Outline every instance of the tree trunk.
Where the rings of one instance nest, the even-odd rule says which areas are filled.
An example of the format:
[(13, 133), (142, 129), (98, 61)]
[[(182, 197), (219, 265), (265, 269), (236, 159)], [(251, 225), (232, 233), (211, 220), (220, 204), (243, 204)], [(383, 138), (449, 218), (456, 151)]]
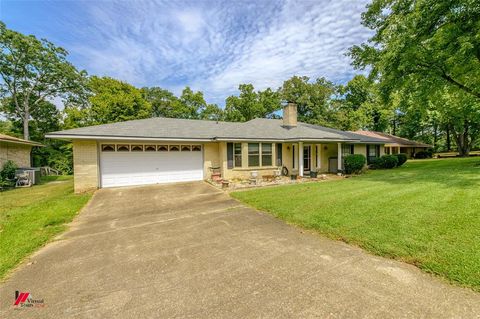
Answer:
[(29, 110), (29, 106), (27, 102), (25, 102), (24, 104), (24, 108), (23, 125), (23, 135), (25, 140), (29, 140), (29, 116), (30, 118)]
[(469, 126), (468, 121), (465, 120), (462, 132), (454, 132), (457, 144), (458, 151), (460, 157), (465, 157), (469, 156), (470, 149), (469, 132)]
[(448, 124), (446, 128), (446, 142), (447, 152), (450, 152), (451, 150), (451, 142), (450, 129), (450, 125)]

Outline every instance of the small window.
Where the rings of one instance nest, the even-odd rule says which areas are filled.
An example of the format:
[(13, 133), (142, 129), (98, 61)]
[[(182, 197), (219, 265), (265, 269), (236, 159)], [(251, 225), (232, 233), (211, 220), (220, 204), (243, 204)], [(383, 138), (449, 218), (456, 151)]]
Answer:
[(168, 146), (166, 145), (159, 145), (157, 149), (157, 151), (162, 152), (167, 152), (168, 150)]
[(235, 143), (234, 146), (234, 166), (237, 167), (242, 167), (242, 144), (240, 143)]
[(248, 166), (252, 167), (259, 166), (260, 164), (260, 160), (259, 143), (248, 143)]
[(342, 147), (342, 155), (345, 156), (354, 154), (354, 145), (352, 144), (343, 144)]
[(129, 152), (130, 150), (130, 145), (126, 144), (117, 144), (117, 152)]
[(201, 151), (201, 145), (192, 145), (192, 151)]
[(169, 147), (169, 151), (179, 151), (180, 149), (179, 145), (170, 145)]
[(105, 152), (114, 152), (115, 150), (115, 145), (113, 144), (102, 144), (102, 151)]
[(143, 145), (131, 145), (131, 151), (134, 152), (142, 152), (143, 150)]
[(155, 152), (156, 150), (156, 146), (154, 145), (145, 145), (145, 151), (148, 152)]
[(181, 148), (182, 153), (184, 151), (189, 152), (187, 151), (191, 151), (191, 146), (189, 145), (182, 145)]
[(270, 143), (262, 143), (262, 151), (261, 149), (262, 155), (262, 166), (272, 166), (272, 144)]

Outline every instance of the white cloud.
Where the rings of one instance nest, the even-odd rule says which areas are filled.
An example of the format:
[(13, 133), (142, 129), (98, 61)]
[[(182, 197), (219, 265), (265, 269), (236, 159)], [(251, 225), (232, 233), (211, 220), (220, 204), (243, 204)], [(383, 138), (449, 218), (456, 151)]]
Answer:
[(213, 2), (206, 1), (192, 2), (122, 1), (118, 2), (110, 1), (88, 2), (88, 13), (92, 21), (89, 26), (80, 28), (76, 37), (91, 39), (75, 46), (74, 50), (90, 73), (115, 77), (139, 86), (162, 86), (173, 90), (178, 94), (182, 87), (188, 85), (205, 92), (210, 102), (222, 103), (226, 96), (236, 92), (239, 83), (253, 83), (257, 89), (276, 88), (285, 80), (294, 75), (306, 75), (314, 78), (323, 76), (338, 83), (349, 78), (354, 74), (348, 57), (344, 55), (350, 46), (363, 42), (371, 35), (360, 23), (360, 15), (368, 1), (333, 0), (276, 2), (272, 0), (253, 2)]

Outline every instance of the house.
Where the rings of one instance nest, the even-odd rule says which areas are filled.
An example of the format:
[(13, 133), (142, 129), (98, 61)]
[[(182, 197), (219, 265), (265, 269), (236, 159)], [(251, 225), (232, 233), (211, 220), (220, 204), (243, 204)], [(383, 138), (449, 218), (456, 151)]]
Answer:
[(290, 174), (294, 172), (301, 176), (313, 169), (323, 172), (336, 172), (342, 169), (342, 161), (336, 160), (348, 154), (356, 153), (377, 157), (383, 154), (384, 141), (376, 138), (309, 124), (297, 122), (297, 107), (293, 102), (284, 107), (284, 120), (272, 119), (256, 119), (242, 123), (162, 118), (152, 118), (79, 128), (49, 133), (46, 137), (73, 141), (75, 192), (82, 192), (98, 188), (202, 180), (211, 178), (214, 171), (218, 171), (223, 179), (248, 179), (252, 171), (257, 171), (259, 176), (266, 175), (273, 175), (278, 168), (286, 167)]
[(402, 153), (407, 154), (407, 158), (413, 158), (416, 153), (420, 151), (425, 151), (433, 147), (432, 145), (410, 140), (393, 135), (381, 132), (369, 131), (365, 131), (359, 130), (354, 133), (383, 140), (385, 144), (384, 154), (395, 154)]
[(22, 167), (24, 168), (31, 167), (31, 151), (33, 147), (38, 146), (43, 146), (42, 144), (35, 142), (14, 137), (8, 135), (0, 134), (0, 168), (9, 160), (13, 161), (18, 167)]

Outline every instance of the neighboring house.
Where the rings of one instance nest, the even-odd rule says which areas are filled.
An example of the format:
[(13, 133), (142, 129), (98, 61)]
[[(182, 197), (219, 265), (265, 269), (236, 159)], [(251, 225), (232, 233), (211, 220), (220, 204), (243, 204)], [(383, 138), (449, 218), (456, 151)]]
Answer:
[(377, 157), (383, 154), (384, 140), (304, 123), (297, 123), (297, 106), (290, 102), (284, 109), (284, 120), (270, 119), (255, 119), (244, 123), (162, 118), (153, 118), (87, 127), (49, 133), (46, 137), (73, 141), (75, 191), (80, 192), (103, 187), (151, 184), (210, 179), (213, 171), (220, 172), (223, 179), (248, 179), (252, 171), (257, 171), (259, 176), (273, 175), (275, 170), (284, 166), (290, 171), (302, 176), (313, 169), (323, 172), (337, 172), (342, 166), (342, 161), (336, 161), (346, 154), (356, 153)]
[(10, 160), (14, 162), (19, 167), (27, 168), (32, 166), (31, 159), (31, 153), (32, 147), (37, 146), (43, 146), (42, 144), (35, 142), (14, 137), (8, 135), (0, 134), (0, 170), (6, 161)]
[(413, 158), (416, 153), (420, 151), (425, 151), (428, 149), (432, 148), (432, 145), (410, 140), (396, 136), (385, 133), (372, 131), (365, 131), (359, 130), (354, 133), (374, 138), (383, 140), (385, 144), (384, 152), (387, 154), (391, 154), (406, 153), (408, 158)]

